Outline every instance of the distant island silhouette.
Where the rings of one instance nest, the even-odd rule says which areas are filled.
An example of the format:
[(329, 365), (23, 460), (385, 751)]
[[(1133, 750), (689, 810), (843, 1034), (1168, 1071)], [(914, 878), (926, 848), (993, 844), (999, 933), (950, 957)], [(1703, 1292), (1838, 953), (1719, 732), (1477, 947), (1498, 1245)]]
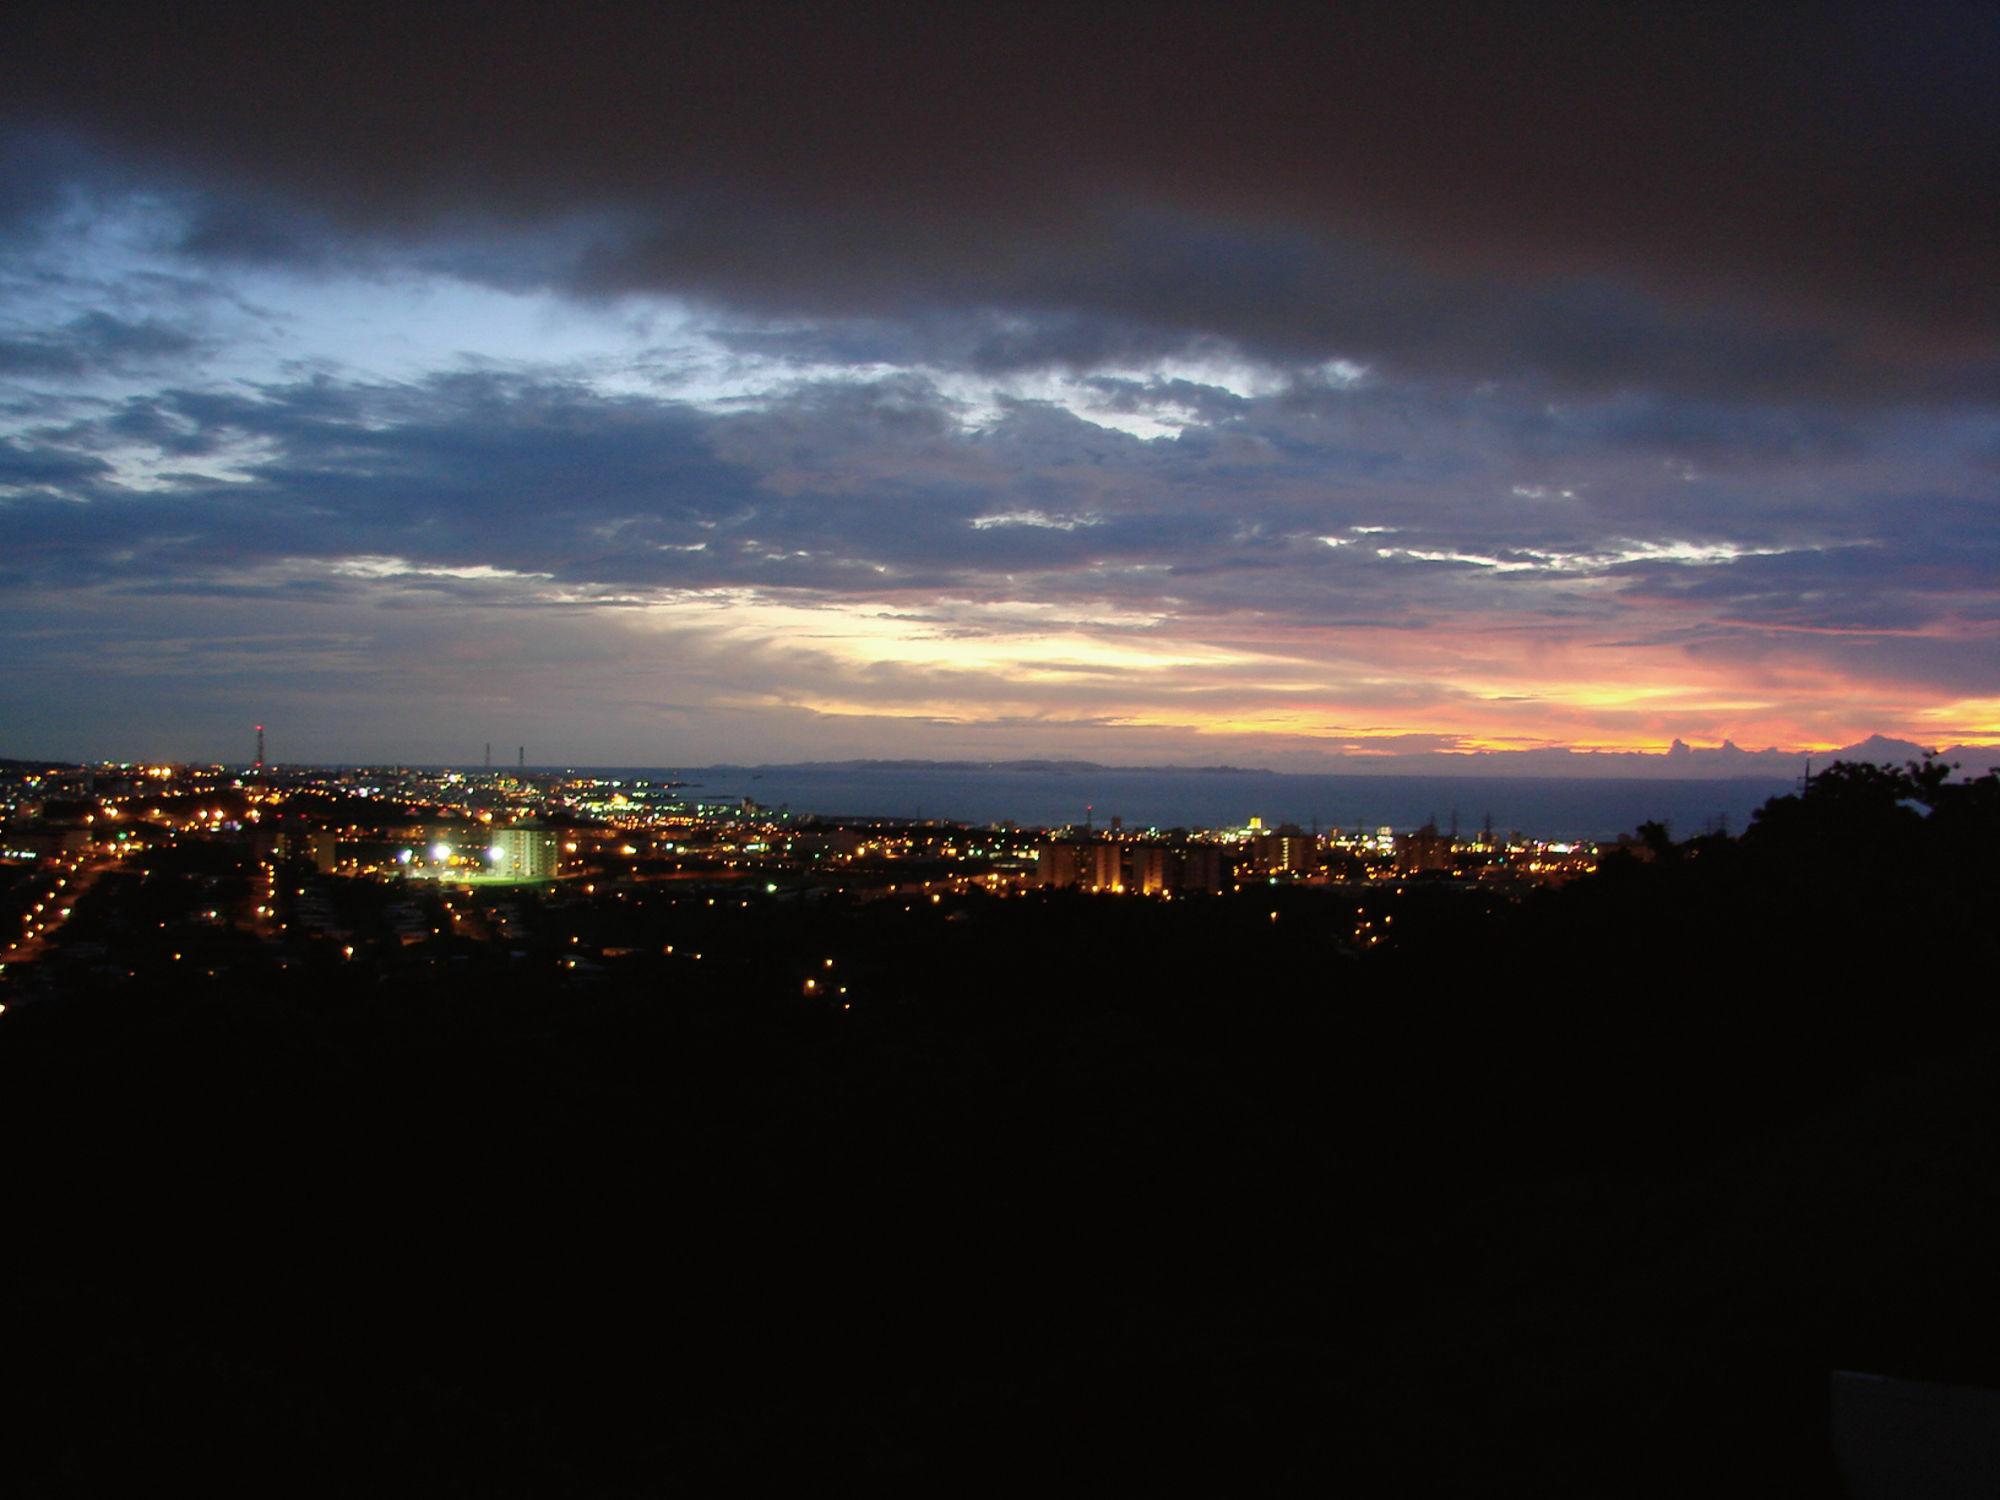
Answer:
[(2000, 745), (1958, 745), (1940, 749), (1876, 733), (1854, 744), (1828, 751), (1746, 750), (1728, 741), (1716, 747), (1694, 747), (1679, 739), (1660, 752), (1556, 749), (1350, 753), (1279, 766), (1175, 763), (1120, 764), (1070, 758), (948, 759), (853, 758), (840, 760), (678, 765), (711, 773), (948, 771), (1071, 774), (1333, 775), (1614, 779), (1730, 779), (1764, 777), (1795, 778), (1813, 767), (1842, 762), (1899, 765), (1928, 756), (1959, 765), (1967, 776), (2000, 766)]

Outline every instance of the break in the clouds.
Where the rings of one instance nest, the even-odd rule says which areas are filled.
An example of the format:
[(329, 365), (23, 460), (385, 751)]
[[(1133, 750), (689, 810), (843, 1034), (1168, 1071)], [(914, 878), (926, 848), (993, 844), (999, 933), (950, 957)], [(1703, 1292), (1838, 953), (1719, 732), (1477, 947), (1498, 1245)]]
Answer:
[(1877, 730), (1932, 743), (2000, 738), (2000, 348), (1992, 218), (1999, 30), (1986, 10), (1652, 21), (1562, 6), (1299, 21), (1253, 10), (1015, 11), (973, 27), (888, 8), (562, 23), (544, 11), (348, 12), (249, 25), (240, 11), (109, 27), (70, 6), (30, 18), (0, 125), (0, 606), (10, 643), (4, 747), (17, 754), (229, 756), (247, 721), (280, 724), (297, 759), (462, 759), (482, 741), (531, 742), (541, 759), (648, 763), (894, 753), (1314, 762), (1378, 750), (1848, 743)]

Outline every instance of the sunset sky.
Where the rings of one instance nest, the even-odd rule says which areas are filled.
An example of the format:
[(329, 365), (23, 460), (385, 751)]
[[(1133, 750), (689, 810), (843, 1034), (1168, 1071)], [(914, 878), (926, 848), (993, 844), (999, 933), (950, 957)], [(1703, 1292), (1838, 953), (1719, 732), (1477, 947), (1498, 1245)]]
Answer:
[(1305, 21), (1262, 6), (994, 7), (950, 21), (928, 6), (152, 8), (34, 5), (0, 69), (0, 756), (244, 760), (260, 722), (279, 760), (476, 762), (488, 741), (510, 761), (663, 765), (907, 755), (1330, 767), (1355, 754), (1469, 749), (1841, 746), (1878, 732), (1928, 744), (2000, 741), (2000, 21), (1992, 6), (1670, 8), (1638, 21), (1609, 6), (1326, 8)]

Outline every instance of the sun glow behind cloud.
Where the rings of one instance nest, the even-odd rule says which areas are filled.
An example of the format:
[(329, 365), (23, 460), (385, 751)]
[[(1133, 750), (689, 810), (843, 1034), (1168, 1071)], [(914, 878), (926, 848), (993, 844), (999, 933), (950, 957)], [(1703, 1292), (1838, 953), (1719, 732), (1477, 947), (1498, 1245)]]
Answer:
[[(1793, 741), (1838, 740), (1842, 730), (1806, 725), (1786, 715), (1785, 694), (1747, 695), (1731, 673), (1690, 670), (1671, 680), (1629, 652), (1578, 639), (1565, 650), (1568, 669), (1551, 669), (1545, 642), (1363, 629), (1314, 637), (1310, 653), (1280, 629), (1258, 650), (1259, 621), (1241, 613), (1221, 622), (1102, 608), (1086, 619), (1055, 604), (957, 599), (831, 601), (749, 588), (671, 593), (614, 604), (626, 626), (673, 642), (661, 669), (671, 674), (687, 659), (758, 662), (736, 694), (744, 703), (777, 702), (818, 714), (974, 724), (1029, 718), (1051, 729), (1107, 723), (1233, 740), (1269, 735), (1363, 747), (1422, 734), (1468, 748), (1569, 744), (1594, 749), (1659, 749), (1690, 719)], [(423, 590), (441, 582), (586, 610), (602, 605), (539, 576), (486, 567), (426, 568), (402, 559), (365, 556), (333, 564), (334, 574), (384, 588)], [(1609, 650), (1615, 659), (1592, 668), (1589, 659)]]
[(1570, 642), (1562, 666), (1551, 666), (1544, 643), (1362, 630), (1318, 637), (1319, 650), (1305, 655), (1276, 631), (1268, 649), (1250, 650), (1257, 622), (1237, 617), (1212, 636), (1199, 621), (1140, 615), (1080, 622), (1051, 607), (932, 602), (916, 618), (886, 603), (841, 605), (723, 592), (662, 600), (643, 611), (651, 625), (680, 637), (791, 657), (797, 670), (771, 669), (766, 678), (791, 682), (774, 699), (819, 714), (974, 725), (1031, 719), (1048, 732), (1111, 725), (1241, 743), (1263, 737), (1361, 750), (1421, 736), (1465, 750), (1567, 746), (1595, 750), (1662, 750), (1690, 724), (1705, 727), (1708, 738), (1824, 747), (1858, 738), (1875, 714), (1909, 716), (1903, 704), (1860, 686), (1846, 711), (1829, 716), (1819, 701), (1826, 684), (1810, 666), (1767, 669), (1768, 691), (1751, 693), (1731, 670), (1588, 640)]

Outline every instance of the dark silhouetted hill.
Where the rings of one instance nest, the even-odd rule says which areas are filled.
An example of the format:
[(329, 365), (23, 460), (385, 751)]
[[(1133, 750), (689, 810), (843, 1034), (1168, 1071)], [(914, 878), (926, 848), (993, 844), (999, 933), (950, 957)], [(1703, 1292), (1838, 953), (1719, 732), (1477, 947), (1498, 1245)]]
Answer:
[[(8, 1146), (8, 1274), (0, 1287), (5, 1465), (15, 1494), (109, 1493), (183, 1474), (216, 1491), (632, 1495), (813, 1481), (999, 1490), (1191, 1482), (1392, 1492), (1690, 1493), (1696, 1485), (1826, 1495), (1825, 1376), (1840, 1366), (2000, 1386), (1996, 1050), (1981, 976), (1991, 972), (1993, 789), (1844, 770), (1768, 807), (1742, 840), (1694, 839), (1519, 905), (1438, 887), (1399, 904), (1397, 945), (1356, 958), (1318, 891), (1167, 904), (1082, 898), (778, 909), (706, 917), (704, 963), (574, 978), (471, 958), (354, 976), (337, 968), (79, 990), (0, 1015), (0, 1120)], [(802, 1000), (797, 976), (828, 954), (862, 1000), (849, 1012)]]

